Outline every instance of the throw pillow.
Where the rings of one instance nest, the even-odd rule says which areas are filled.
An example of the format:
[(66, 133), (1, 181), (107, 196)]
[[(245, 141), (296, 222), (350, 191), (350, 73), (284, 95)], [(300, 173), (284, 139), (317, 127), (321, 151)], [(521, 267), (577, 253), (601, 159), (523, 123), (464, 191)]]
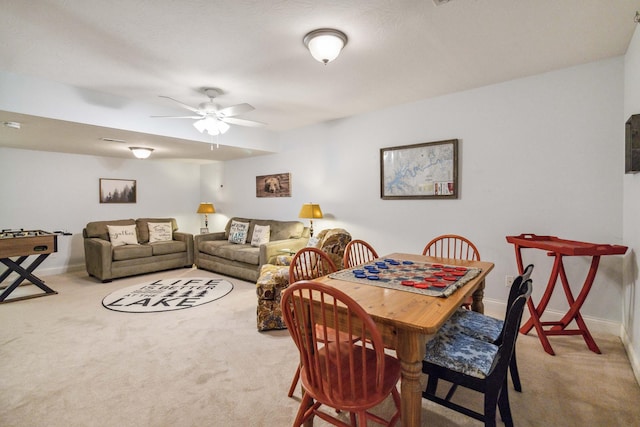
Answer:
[(136, 230), (136, 225), (120, 226), (107, 225), (109, 236), (111, 243), (114, 247), (126, 245), (138, 245)]
[(245, 223), (234, 221), (232, 222), (229, 233), (229, 237), (228, 241), (231, 243), (241, 244), (245, 244), (247, 238), (249, 223)]
[(172, 241), (172, 230), (171, 223), (156, 223), (148, 222), (149, 236), (149, 243), (164, 241)]
[(262, 226), (264, 225), (255, 225), (251, 241), (251, 245), (258, 247), (261, 245), (269, 242), (270, 234), (270, 225)]

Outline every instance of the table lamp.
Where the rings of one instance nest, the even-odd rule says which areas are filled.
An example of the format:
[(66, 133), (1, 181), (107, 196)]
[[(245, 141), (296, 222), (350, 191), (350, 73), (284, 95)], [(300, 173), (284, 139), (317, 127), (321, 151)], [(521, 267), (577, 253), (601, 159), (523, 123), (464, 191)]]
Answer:
[(316, 204), (308, 203), (303, 205), (299, 214), (299, 218), (310, 219), (310, 236), (313, 237), (313, 219), (319, 218), (323, 218), (323, 214), (319, 205), (320, 204)]
[(201, 228), (201, 234), (203, 231), (207, 232), (208, 232), (208, 214), (210, 214), (215, 213), (215, 209), (212, 203), (206, 202), (208, 203), (200, 203), (199, 207), (198, 208), (197, 213), (202, 214), (204, 214), (205, 224), (205, 229), (203, 230)]

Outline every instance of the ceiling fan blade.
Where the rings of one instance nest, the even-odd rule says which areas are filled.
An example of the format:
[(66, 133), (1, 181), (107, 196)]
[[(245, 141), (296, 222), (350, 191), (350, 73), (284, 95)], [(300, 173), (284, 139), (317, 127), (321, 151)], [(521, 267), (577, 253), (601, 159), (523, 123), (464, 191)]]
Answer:
[(220, 120), (227, 123), (232, 124), (243, 126), (254, 127), (259, 127), (266, 126), (266, 123), (259, 122), (255, 121), (230, 117), (222, 117), (224, 118), (220, 118)]
[(243, 103), (232, 106), (220, 109), (221, 110), (216, 111), (216, 115), (221, 118), (224, 117), (230, 117), (240, 115), (254, 110), (255, 108), (249, 104)]
[(169, 99), (175, 102), (184, 108), (194, 112), (199, 113), (199, 110), (196, 108), (192, 107), (177, 100), (167, 96), (159, 95), (159, 97)]
[(149, 117), (156, 118), (160, 118), (179, 119), (201, 119), (205, 117), (201, 115), (199, 116), (151, 116)]

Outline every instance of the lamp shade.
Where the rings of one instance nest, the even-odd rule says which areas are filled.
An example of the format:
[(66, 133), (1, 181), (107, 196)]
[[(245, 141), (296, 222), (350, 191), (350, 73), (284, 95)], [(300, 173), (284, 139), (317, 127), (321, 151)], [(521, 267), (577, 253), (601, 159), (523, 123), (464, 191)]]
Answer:
[(299, 218), (314, 219), (319, 218), (323, 218), (323, 214), (319, 205), (320, 204), (316, 204), (309, 203), (307, 204), (303, 204), (299, 214)]
[(346, 34), (338, 30), (325, 28), (312, 31), (305, 36), (303, 40), (304, 44), (309, 50), (312, 56), (318, 61), (326, 64), (336, 59), (345, 45), (346, 45), (348, 40)]
[(198, 208), (197, 213), (202, 214), (210, 214), (215, 213), (215, 209), (212, 203), (200, 203), (199, 207)]
[(145, 159), (149, 157), (150, 155), (154, 150), (150, 148), (142, 147), (129, 147), (129, 148), (137, 159)]

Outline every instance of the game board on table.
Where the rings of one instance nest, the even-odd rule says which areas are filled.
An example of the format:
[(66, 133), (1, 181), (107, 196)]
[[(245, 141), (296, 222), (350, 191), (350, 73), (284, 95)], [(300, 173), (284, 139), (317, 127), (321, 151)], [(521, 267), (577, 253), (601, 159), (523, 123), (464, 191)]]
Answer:
[(452, 266), (434, 263), (423, 263), (397, 259), (380, 258), (362, 266), (346, 269), (330, 274), (330, 278), (400, 290), (432, 296), (447, 297), (474, 278), (480, 273), (481, 269), (456, 266)]

